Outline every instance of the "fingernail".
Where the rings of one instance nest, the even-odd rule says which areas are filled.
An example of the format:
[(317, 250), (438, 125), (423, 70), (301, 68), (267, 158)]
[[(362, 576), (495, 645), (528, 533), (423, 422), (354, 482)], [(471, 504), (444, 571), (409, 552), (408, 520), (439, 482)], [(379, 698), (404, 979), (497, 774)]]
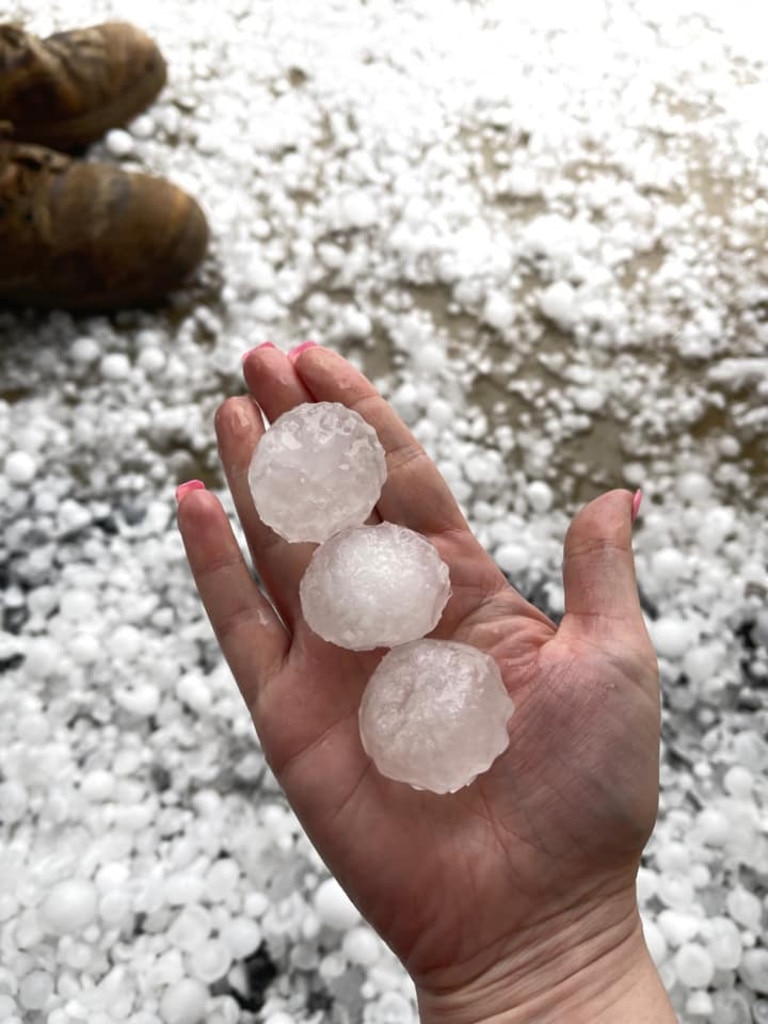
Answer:
[(199, 480), (191, 480), (178, 486), (175, 491), (175, 497), (177, 505), (178, 505), (186, 494), (196, 490), (205, 489), (205, 484)]
[(637, 519), (643, 496), (642, 490), (638, 489), (633, 496), (631, 510), (631, 521), (633, 525)]
[(312, 341), (307, 341), (296, 346), (288, 352), (288, 358), (294, 363), (300, 355), (309, 348), (316, 347), (316, 343)]
[(257, 351), (265, 349), (275, 349), (276, 347), (274, 343), (270, 341), (267, 341), (249, 350), (243, 355), (241, 360), (241, 364), (244, 364), (245, 362), (251, 354)]

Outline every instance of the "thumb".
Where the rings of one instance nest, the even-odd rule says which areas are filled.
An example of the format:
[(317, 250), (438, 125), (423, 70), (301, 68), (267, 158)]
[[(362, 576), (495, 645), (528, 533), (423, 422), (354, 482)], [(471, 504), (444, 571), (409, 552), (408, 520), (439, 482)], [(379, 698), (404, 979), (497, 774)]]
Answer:
[(650, 645), (640, 606), (631, 541), (633, 520), (639, 499), (626, 490), (614, 490), (603, 495), (586, 505), (574, 518), (565, 538), (563, 572), (566, 618), (562, 621), (567, 631), (574, 629), (582, 636), (589, 636), (602, 645), (612, 640), (644, 647)]

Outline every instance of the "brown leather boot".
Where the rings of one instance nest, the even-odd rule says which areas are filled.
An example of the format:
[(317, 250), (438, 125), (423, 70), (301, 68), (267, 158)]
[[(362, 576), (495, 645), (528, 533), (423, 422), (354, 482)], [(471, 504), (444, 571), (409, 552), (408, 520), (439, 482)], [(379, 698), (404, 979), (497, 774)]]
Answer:
[(16, 139), (68, 151), (80, 149), (99, 138), (109, 129), (123, 125), (136, 116), (154, 100), (166, 81), (166, 65), (158, 48), (144, 33), (126, 23), (107, 23), (86, 29), (57, 33), (42, 40), (13, 25), (0, 25), (0, 119), (14, 123)]
[(204, 257), (208, 240), (206, 217), (194, 199), (164, 179), (124, 172), (109, 165), (82, 162), (41, 147), (19, 144), (0, 138), (0, 305), (68, 309), (74, 311), (105, 311), (157, 304), (192, 272)]

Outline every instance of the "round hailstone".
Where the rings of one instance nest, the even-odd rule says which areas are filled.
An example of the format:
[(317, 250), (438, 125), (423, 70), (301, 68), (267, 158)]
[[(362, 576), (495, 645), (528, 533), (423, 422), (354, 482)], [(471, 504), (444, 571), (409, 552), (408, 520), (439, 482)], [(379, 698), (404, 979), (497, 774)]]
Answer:
[(315, 551), (300, 585), (301, 609), (310, 628), (326, 640), (348, 649), (359, 651), (384, 646), (393, 647), (422, 637), (436, 626), (450, 595), (449, 571), (432, 544), (418, 533), (390, 522), (373, 526), (362, 526), (343, 531), (325, 542)]
[(768, 949), (762, 948), (753, 948), (744, 952), (739, 968), (739, 975), (741, 979), (747, 986), (760, 995), (768, 995)]
[(358, 414), (338, 403), (303, 403), (279, 417), (258, 442), (249, 467), (248, 480), (255, 506), (263, 522), (288, 541), (321, 543), (339, 531), (363, 523), (378, 500), (386, 475), (385, 454), (374, 429)]
[(165, 1024), (201, 1024), (205, 1017), (206, 1011), (206, 1001), (209, 993), (207, 987), (200, 981), (190, 978), (182, 978), (169, 986), (165, 991), (160, 1002), (160, 1015)]
[(714, 975), (715, 967), (711, 955), (699, 944), (692, 942), (681, 945), (674, 956), (674, 966), (677, 979), (684, 985), (690, 988), (706, 988), (711, 982)]
[(515, 707), (504, 686), (498, 666), (490, 656), (466, 644), (449, 641), (418, 640), (391, 650), (382, 660), (366, 686), (359, 713), (362, 743), (382, 775), (437, 793), (450, 793), (468, 785), (507, 748), (509, 741), (507, 725)]
[(322, 924), (335, 930), (345, 931), (359, 924), (360, 920), (360, 913), (335, 878), (328, 878), (320, 884), (314, 894), (313, 901), (314, 908)]
[(96, 919), (98, 911), (98, 894), (95, 886), (90, 880), (79, 878), (63, 879), (53, 885), (43, 901), (41, 908), (43, 920), (52, 933), (62, 935), (80, 933)]

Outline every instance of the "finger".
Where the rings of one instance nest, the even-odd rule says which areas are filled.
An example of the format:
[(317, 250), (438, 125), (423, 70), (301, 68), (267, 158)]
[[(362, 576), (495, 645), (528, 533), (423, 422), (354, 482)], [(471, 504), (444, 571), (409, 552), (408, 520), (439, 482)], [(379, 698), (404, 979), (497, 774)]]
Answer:
[(255, 704), (257, 686), (275, 673), (287, 655), (290, 638), (275, 612), (252, 578), (223, 508), (215, 496), (204, 490), (197, 490), (182, 496), (178, 510), (178, 524), (196, 586), (220, 645), (249, 708)]
[(387, 462), (387, 477), (377, 509), (382, 518), (425, 534), (437, 534), (453, 530), (468, 531), (468, 526), (450, 490), (433, 462), (402, 421), (366, 378), (339, 355), (328, 349), (314, 346), (303, 351), (295, 362), (295, 368), (304, 385), (316, 400), (339, 402), (359, 413), (374, 427), (385, 450)]
[[(304, 385), (293, 366), (294, 353), (301, 351), (305, 346), (298, 346), (289, 356), (272, 346), (260, 346), (247, 354), (243, 362), (243, 374), (249, 392), (263, 411), (269, 422), (273, 423), (279, 416), (300, 404), (314, 401), (313, 397)], [(375, 510), (365, 522), (369, 525), (377, 524), (382, 520)]]
[(315, 546), (305, 544), (290, 544), (262, 522), (255, 509), (248, 482), (248, 469), (254, 449), (264, 430), (260, 411), (249, 397), (242, 396), (226, 400), (217, 412), (215, 422), (220, 456), (238, 516), (246, 538), (257, 573), (287, 626), (292, 630), (300, 616), (298, 586)]
[(243, 361), (243, 374), (248, 390), (263, 411), (268, 420), (272, 422), (285, 412), (300, 404), (313, 401), (312, 396), (302, 382), (288, 356), (273, 346), (265, 345), (248, 352)]
[(632, 548), (633, 497), (629, 491), (615, 490), (605, 494), (586, 505), (573, 520), (565, 539), (563, 573), (565, 596), (566, 628), (576, 628), (580, 635), (622, 645), (632, 644), (637, 650), (647, 650), (651, 646), (645, 626), (639, 599)]

